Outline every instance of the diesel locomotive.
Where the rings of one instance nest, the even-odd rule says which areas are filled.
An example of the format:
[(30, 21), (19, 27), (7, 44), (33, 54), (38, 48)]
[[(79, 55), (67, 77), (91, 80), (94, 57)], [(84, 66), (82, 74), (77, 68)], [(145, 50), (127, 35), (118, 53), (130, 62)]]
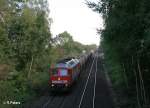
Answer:
[(51, 88), (51, 90), (63, 90), (61, 89), (66, 90), (68, 90), (78, 79), (79, 75), (81, 71), (85, 65), (85, 64), (89, 59), (91, 56), (91, 52), (90, 54), (82, 55), (79, 57), (77, 58), (79, 59), (72, 57), (66, 58), (59, 61), (53, 66), (50, 69), (50, 75), (49, 84)]

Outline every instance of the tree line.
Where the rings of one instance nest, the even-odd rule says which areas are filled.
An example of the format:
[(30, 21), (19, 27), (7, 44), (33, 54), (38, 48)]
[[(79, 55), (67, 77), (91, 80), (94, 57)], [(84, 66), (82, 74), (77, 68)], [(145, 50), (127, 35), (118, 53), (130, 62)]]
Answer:
[[(49, 71), (50, 65), (60, 59), (64, 57), (71, 56), (76, 56), (81, 54), (83, 50), (89, 51), (97, 46), (95, 45), (84, 45), (78, 42), (74, 41), (71, 35), (66, 31), (57, 35), (60, 38), (53, 38), (50, 30), (50, 26), (53, 21), (49, 17), (50, 10), (49, 9), (48, 0), (0, 0), (0, 107), (5, 108), (5, 107), (9, 108), (16, 107), (20, 108), (40, 94), (44, 88), (48, 87)], [(22, 104), (16, 106), (10, 105), (4, 105), (4, 102), (11, 101), (15, 100), (20, 102)]]
[(98, 31), (101, 35), (101, 43), (103, 50), (105, 54), (105, 61), (114, 89), (115, 94), (118, 95), (116, 101), (117, 106), (121, 108), (146, 108), (150, 107), (150, 84), (149, 86), (150, 80), (150, 25), (150, 2), (147, 1), (149, 0), (98, 0), (97, 2), (93, 2), (87, 1), (87, 5), (94, 11), (102, 15), (104, 22), (104, 29), (99, 29)]

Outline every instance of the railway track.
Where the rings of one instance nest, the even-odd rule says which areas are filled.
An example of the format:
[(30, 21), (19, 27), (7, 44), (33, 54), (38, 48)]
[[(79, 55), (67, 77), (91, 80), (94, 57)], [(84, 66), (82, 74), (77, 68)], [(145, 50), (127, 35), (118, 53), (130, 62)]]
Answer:
[(48, 105), (48, 104), (52, 103), (55, 97), (53, 95), (51, 98), (50, 96), (46, 103), (45, 102), (42, 108), (46, 108)]
[[(99, 60), (98, 54), (94, 54), (94, 56), (91, 60), (87, 62), (86, 66), (81, 72), (79, 79), (75, 85), (73, 87), (70, 92), (70, 93), (55, 94), (51, 95), (46, 95), (45, 98), (46, 98), (44, 102), (42, 99), (42, 102), (40, 106), (32, 107), (29, 108), (114, 108), (113, 105), (112, 98), (111, 98), (109, 89), (107, 85), (107, 81), (105, 80), (103, 66), (100, 59)], [(36, 102), (39, 103), (41, 102)]]
[[(66, 108), (66, 106), (65, 106), (69, 98), (70, 101), (72, 99), (73, 100), (72, 103), (72, 107), (76, 108), (76, 103), (75, 102), (77, 101), (78, 97), (78, 93), (82, 91), (81, 90), (79, 86), (78, 88), (80, 89), (73, 91), (74, 92), (72, 96), (70, 93), (68, 96), (62, 95), (64, 96), (60, 96), (55, 94), (52, 96), (50, 96), (48, 100), (44, 103), (42, 108)], [(96, 57), (94, 57), (94, 60), (93, 58), (92, 63), (90, 63), (86, 66), (89, 67), (90, 67), (90, 72), (89, 73), (87, 79), (89, 79), (86, 81), (86, 85), (87, 85), (87, 81), (89, 80), (90, 76), (90, 74), (92, 71), (95, 60), (96, 62)], [(81, 76), (86, 73), (84, 73), (84, 72), (88, 72), (89, 70), (88, 71), (89, 68), (87, 68), (86, 71), (84, 70), (82, 70), (83, 72), (81, 72)], [(79, 78), (78, 84), (76, 84), (74, 88), (79, 84), (81, 80), (82, 80), (84, 79)], [(82, 88), (84, 84), (82, 82), (82, 86), (81, 84)], [(83, 82), (85, 81), (81, 81)]]
[[(73, 92), (72, 90), (71, 95), (69, 95), (61, 107), (62, 108), (77, 108), (78, 106), (78, 101), (80, 97), (82, 94), (81, 95), (84, 86), (86, 83), (86, 82), (85, 78), (86, 80), (89, 74), (89, 71), (93, 64), (94, 59), (92, 60), (88, 63), (87, 64), (85, 68), (85, 70), (84, 68), (81, 72), (81, 74), (78, 81), (76, 85), (73, 86)], [(69, 100), (69, 104), (68, 102)]]
[[(93, 92), (92, 101), (91, 100), (92, 104), (92, 107), (90, 108), (95, 108), (95, 97), (96, 83), (97, 69), (97, 62), (98, 58), (96, 54), (94, 58), (94, 59), (90, 68), (90, 70), (88, 76), (86, 80), (86, 83), (83, 90), (82, 95), (80, 99), (80, 101), (78, 107), (78, 108), (82, 108), (83, 105), (84, 107), (83, 103), (84, 105), (83, 101), (85, 98), (85, 96), (87, 92), (89, 87), (88, 87), (89, 81), (92, 76), (92, 74), (94, 74), (94, 78), (93, 77), (92, 80), (94, 79), (93, 85), (93, 87), (91, 87), (91, 84), (89, 85), (91, 89), (92, 88), (93, 88), (93, 91), (90, 92)], [(94, 67), (94, 62), (95, 64), (95, 70)], [(85, 103), (86, 105), (86, 102)]]
[(42, 107), (43, 108), (60, 108), (63, 103), (65, 99), (65, 96), (52, 96), (54, 97), (50, 97), (50, 99), (45, 102)]

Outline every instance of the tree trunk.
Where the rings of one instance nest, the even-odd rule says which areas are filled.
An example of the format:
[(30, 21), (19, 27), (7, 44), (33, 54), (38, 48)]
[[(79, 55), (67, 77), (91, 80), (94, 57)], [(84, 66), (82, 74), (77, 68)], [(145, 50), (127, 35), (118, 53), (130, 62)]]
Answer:
[(28, 79), (30, 79), (31, 73), (33, 62), (33, 57), (32, 55), (31, 63), (29, 68), (28, 77), (27, 75)]
[(136, 83), (136, 95), (137, 93), (136, 99), (137, 97), (138, 108), (141, 108), (141, 104), (139, 98), (139, 93), (138, 84), (138, 80), (136, 71), (134, 67), (134, 59), (132, 55), (132, 65), (135, 77)]
[(123, 62), (122, 66), (123, 64), (123, 72), (124, 76), (123, 74), (125, 81), (125, 83), (128, 90), (129, 86), (127, 76), (125, 66)]
[[(141, 91), (143, 95), (144, 104), (146, 104), (146, 101), (148, 101), (146, 100), (146, 92), (145, 92), (145, 86), (144, 85), (143, 77), (142, 78), (141, 67), (140, 67), (140, 61), (138, 60), (137, 66), (138, 65), (139, 77), (140, 77), (140, 82), (141, 82)], [(143, 91), (143, 92), (142, 91)]]

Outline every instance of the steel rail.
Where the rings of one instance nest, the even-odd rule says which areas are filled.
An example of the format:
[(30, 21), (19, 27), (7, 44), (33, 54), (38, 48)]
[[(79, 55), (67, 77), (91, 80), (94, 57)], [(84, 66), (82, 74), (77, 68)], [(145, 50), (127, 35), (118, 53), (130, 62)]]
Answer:
[(96, 54), (97, 59), (96, 60), (96, 67), (95, 76), (94, 89), (93, 102), (93, 108), (95, 108), (95, 99), (96, 89), (97, 77), (97, 64), (98, 58)]
[(85, 92), (86, 91), (89, 80), (90, 76), (92, 72), (93, 65), (96, 58), (95, 56), (91, 66), (90, 71), (87, 78), (86, 83), (84, 87), (84, 90), (83, 90), (81, 98), (79, 103), (78, 108), (81, 108), (82, 103)]
[[(71, 97), (68, 97), (68, 99), (71, 98), (75, 99), (74, 100), (75, 102), (78, 96), (79, 91), (80, 90), (76, 91), (74, 95), (72, 96), (74, 97), (69, 96)], [(68, 103), (67, 99), (66, 99), (64, 103), (62, 104), (60, 108), (66, 108), (64, 106), (67, 101)], [(76, 104), (74, 102), (72, 106), (74, 106), (71, 108), (76, 108)], [(93, 64), (91, 63), (90, 63), (85, 66), (88, 67), (89, 67)], [(81, 68), (83, 69), (81, 71), (87, 70), (85, 71), (88, 72), (88, 68), (86, 69)], [(81, 77), (80, 79), (81, 75), (80, 74), (79, 79), (79, 81), (81, 81)], [(83, 72), (79, 73), (82, 74), (83, 74)], [(81, 90), (82, 90), (82, 89), (81, 88)]]
[(52, 98), (51, 96), (45, 104), (44, 104), (42, 108), (46, 108), (50, 102), (51, 103), (54, 99), (54, 96), (52, 96)]

